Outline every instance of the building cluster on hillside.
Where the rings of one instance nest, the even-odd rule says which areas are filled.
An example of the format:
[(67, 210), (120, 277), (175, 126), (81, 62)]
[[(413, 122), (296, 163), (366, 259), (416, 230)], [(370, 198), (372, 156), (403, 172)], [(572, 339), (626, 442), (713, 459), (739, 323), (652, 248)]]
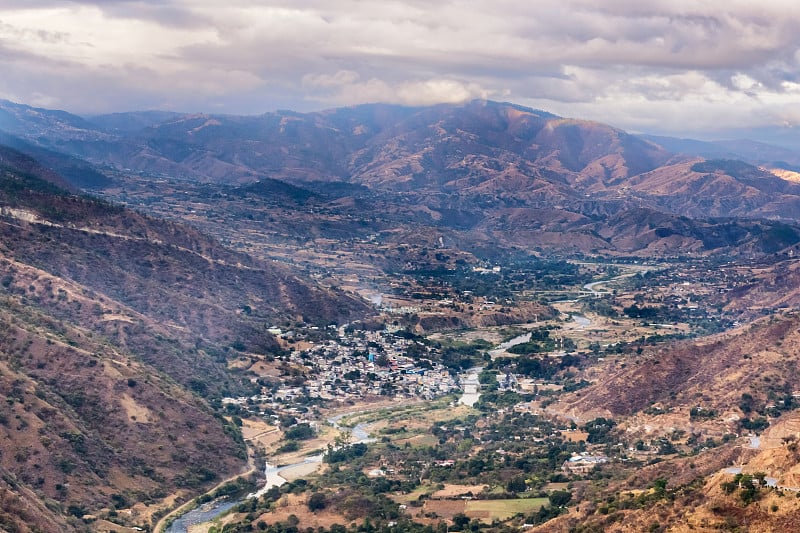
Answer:
[(409, 339), (388, 331), (347, 333), (341, 328), (336, 338), (322, 341), (307, 349), (293, 351), (285, 360), (284, 368), (291, 370), (293, 376), (303, 379), (287, 379), (275, 386), (262, 388), (262, 394), (248, 398), (227, 398), (223, 402), (241, 405), (269, 404), (273, 408), (295, 404), (306, 404), (320, 400), (345, 402), (362, 400), (371, 396), (383, 396), (411, 399), (433, 399), (460, 389), (457, 379), (452, 376), (444, 366), (426, 357), (429, 353), (429, 348), (415, 339)]
[(411, 398), (431, 399), (459, 389), (458, 384), (445, 367), (422, 356), (429, 349), (418, 341), (401, 337), (386, 331), (376, 332), (364, 332), (362, 337), (349, 336), (342, 331), (337, 339), (328, 341), (311, 349), (292, 352), (289, 363), (305, 367), (307, 378), (304, 386), (308, 394), (327, 400), (359, 399), (372, 395), (381, 395)]
[(574, 455), (563, 463), (562, 470), (565, 472), (576, 474), (587, 474), (594, 470), (596, 467), (609, 461), (608, 457), (602, 454), (591, 455), (587, 453), (583, 453)]

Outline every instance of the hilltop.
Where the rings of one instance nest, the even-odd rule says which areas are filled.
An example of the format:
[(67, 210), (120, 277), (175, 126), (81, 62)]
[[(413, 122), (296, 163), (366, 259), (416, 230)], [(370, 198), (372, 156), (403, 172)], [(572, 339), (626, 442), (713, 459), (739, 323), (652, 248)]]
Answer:
[[(624, 206), (650, 207), (688, 216), (730, 216), (740, 214), (795, 219), (799, 188), (749, 164), (737, 162), (735, 150), (708, 153), (714, 157), (705, 165), (691, 145), (681, 154), (682, 145), (662, 139), (675, 153), (658, 145), (659, 138), (641, 138), (601, 123), (562, 117), (508, 103), (475, 101), (464, 104), (413, 108), (375, 104), (311, 113), (282, 111), (253, 116), (159, 113), (123, 113), (86, 119), (65, 113), (0, 102), (6, 117), (2, 124), (7, 133), (98, 163), (132, 171), (179, 176), (209, 182), (233, 184), (253, 182), (266, 177), (298, 185), (309, 182), (344, 182), (366, 186), (370, 189), (467, 197), (484, 204), (507, 206), (521, 202), (537, 206), (546, 204), (579, 211), (579, 202), (616, 200)], [(720, 197), (716, 206), (703, 203), (712, 194)], [(779, 194), (778, 204), (765, 196)], [(773, 168), (780, 168), (780, 161), (771, 161)]]

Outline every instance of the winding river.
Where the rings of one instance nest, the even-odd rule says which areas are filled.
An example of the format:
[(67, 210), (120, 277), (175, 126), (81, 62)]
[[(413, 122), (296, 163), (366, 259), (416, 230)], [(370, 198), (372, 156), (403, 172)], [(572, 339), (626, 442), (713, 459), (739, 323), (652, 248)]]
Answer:
[[(223, 500), (216, 500), (200, 506), (175, 519), (169, 527), (165, 529), (163, 533), (188, 533), (189, 527), (211, 521), (225, 513), (240, 503), (252, 498), (258, 498), (274, 487), (279, 487), (289, 481), (281, 476), (280, 472), (294, 467), (322, 462), (324, 454), (316, 454), (296, 463), (285, 465), (272, 465), (267, 461), (265, 468), (265, 474), (266, 480), (264, 486), (257, 491), (238, 501)], [(375, 442), (369, 436), (366, 430), (366, 423), (360, 423), (350, 430), (351, 438), (357, 443), (364, 443)], [(336, 428), (341, 430), (345, 429), (337, 423), (344, 417), (358, 413), (346, 413), (328, 419), (328, 422)]]

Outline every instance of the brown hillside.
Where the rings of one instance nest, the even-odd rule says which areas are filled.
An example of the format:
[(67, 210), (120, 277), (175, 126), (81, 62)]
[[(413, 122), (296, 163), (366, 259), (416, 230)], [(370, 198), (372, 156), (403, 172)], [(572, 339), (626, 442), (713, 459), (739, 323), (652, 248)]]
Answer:
[[(241, 468), (243, 452), (227, 432), (222, 421), (214, 417), (201, 400), (139, 362), (132, 354), (118, 351), (102, 339), (49, 317), (24, 304), (20, 298), (3, 296), (0, 303), (0, 387), (6, 400), (0, 413), (0, 434), (4, 444), (0, 464), (21, 486), (31, 490), (42, 500), (59, 501), (62, 513), (79, 516), (113, 505), (120, 507), (145, 499), (162, 497), (179, 488), (195, 490), (211, 481)], [(210, 463), (216, 465), (213, 471), (206, 468)]]
[(559, 410), (580, 413), (605, 412), (615, 416), (628, 416), (658, 403), (686, 411), (696, 406), (717, 411), (721, 418), (725, 413), (743, 415), (738, 405), (744, 392), (752, 395), (756, 406), (763, 406), (775, 397), (789, 393), (798, 388), (797, 378), (800, 359), (800, 316), (792, 315), (766, 318), (739, 330), (696, 341), (684, 341), (656, 350), (646, 351), (637, 359), (620, 363), (610, 360), (596, 383), (581, 391), (566, 396), (559, 404)]
[(157, 221), (96, 199), (76, 196), (41, 178), (47, 174), (31, 162), (23, 170), (6, 165), (0, 168), (0, 396), (5, 400), (0, 411), (0, 470), (4, 474), (0, 494), (0, 524), (14, 530), (12, 524), (39, 525), (41, 531), (85, 530), (79, 517), (106, 509), (153, 503), (174, 493), (186, 497), (243, 468), (244, 448), (237, 429), (215, 414), (203, 398), (248, 391), (248, 385), (227, 372), (227, 354), (231, 349), (267, 352), (278, 348), (265, 327), (281, 321), (333, 321), (363, 316), (367, 306), (358, 299), (309, 284), (284, 268), (229, 251), (211, 239), (178, 224)]

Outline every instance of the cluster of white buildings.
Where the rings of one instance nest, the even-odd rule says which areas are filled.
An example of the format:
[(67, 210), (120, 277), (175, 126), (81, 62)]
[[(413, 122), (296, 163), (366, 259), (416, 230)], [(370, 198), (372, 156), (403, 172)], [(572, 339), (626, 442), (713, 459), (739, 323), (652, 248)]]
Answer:
[(591, 455), (587, 453), (574, 455), (563, 463), (562, 470), (565, 472), (576, 474), (586, 474), (591, 472), (598, 466), (608, 462), (609, 458), (606, 456), (601, 454)]
[[(432, 399), (459, 389), (457, 382), (442, 365), (419, 355), (428, 352), (428, 348), (415, 340), (398, 337), (386, 331), (376, 332), (364, 332), (362, 338), (343, 335), (307, 350), (293, 352), (288, 360), (290, 364), (303, 367), (307, 377), (304, 387), (306, 393), (326, 400), (354, 400), (376, 395), (395, 397)], [(407, 355), (410, 350), (416, 353), (414, 357)]]
[(292, 404), (305, 404), (312, 400), (338, 401), (342, 402), (357, 401), (376, 396), (383, 396), (402, 399), (433, 399), (449, 393), (461, 390), (457, 381), (444, 366), (426, 357), (430, 352), (428, 347), (415, 340), (397, 336), (388, 331), (372, 332), (358, 332), (350, 336), (341, 328), (337, 338), (321, 342), (310, 348), (293, 351), (285, 361), (284, 369), (290, 369), (292, 375), (285, 377), (278, 387), (263, 387), (261, 394), (248, 398), (224, 398), (223, 403), (236, 404), (241, 406), (271, 404), (272, 408), (283, 407), (278, 411), (283, 411)]

